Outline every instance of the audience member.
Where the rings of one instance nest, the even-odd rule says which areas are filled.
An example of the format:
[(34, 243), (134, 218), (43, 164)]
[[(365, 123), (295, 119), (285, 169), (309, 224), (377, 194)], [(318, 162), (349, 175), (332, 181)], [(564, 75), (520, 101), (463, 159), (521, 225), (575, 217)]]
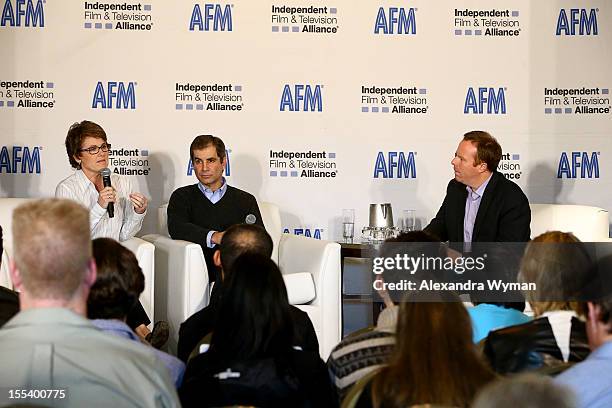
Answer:
[(484, 388), (478, 395), (472, 408), (548, 408), (552, 407), (557, 408), (576, 408), (574, 396), (571, 391), (564, 387), (554, 384), (550, 378), (533, 374), (522, 374), (520, 375), (501, 379), (492, 383)]
[(599, 262), (590, 275), (592, 282), (597, 284), (597, 295), (589, 296), (592, 300), (585, 303), (583, 313), (586, 317), (586, 328), (591, 354), (582, 362), (576, 364), (556, 377), (557, 383), (567, 385), (576, 392), (579, 407), (612, 407), (612, 352), (612, 293), (609, 278), (612, 268), (612, 256), (607, 256)]
[[(270, 257), (273, 249), (273, 243), (271, 237), (262, 227), (256, 225), (238, 224), (226, 229), (220, 249), (215, 252), (213, 260), (221, 272), (221, 281), (216, 283), (222, 285), (229, 275), (236, 259), (244, 253), (257, 254)], [(186, 362), (197, 344), (207, 335), (213, 331), (216, 316), (219, 302), (217, 297), (213, 297), (210, 304), (205, 308), (191, 316), (180, 326), (179, 332), (178, 351), (177, 355), (182, 360)], [(307, 314), (296, 307), (290, 306), (289, 310), (295, 325), (293, 345), (301, 347), (304, 351), (319, 351), (319, 346), (314, 328)]]
[[(328, 359), (327, 364), (338, 399), (341, 402), (355, 382), (387, 362), (388, 358), (393, 350), (395, 342), (395, 332), (399, 307), (394, 302), (386, 291), (380, 290), (379, 294), (384, 300), (385, 308), (379, 316), (374, 329), (363, 333), (347, 336), (333, 349)], [(401, 234), (395, 238), (387, 239), (380, 250), (379, 257), (389, 258), (408, 253), (418, 256), (424, 253), (436, 256), (438, 246), (434, 243), (438, 242), (429, 234), (422, 231), (415, 231)], [(406, 277), (405, 273), (399, 273), (395, 270), (385, 270), (382, 275), (381, 282), (390, 283), (395, 283)], [(403, 246), (402, 243), (410, 243)]]
[[(22, 401), (40, 404), (67, 407), (102, 406), (133, 407), (175, 407), (179, 405), (177, 395), (166, 369), (151, 350), (135, 343), (101, 332), (86, 319), (87, 296), (96, 279), (96, 266), (92, 256), (88, 210), (73, 201), (58, 199), (45, 199), (27, 203), (15, 208), (13, 217), (14, 256), (10, 263), (11, 278), (20, 295), (20, 312), (0, 329), (0, 359), (2, 366), (0, 373), (0, 384), (7, 389), (63, 390), (66, 398)], [(6, 391), (0, 398), (0, 405), (8, 404)]]
[(490, 331), (506, 327), (526, 323), (532, 319), (523, 313), (525, 306), (525, 302), (480, 302), (472, 300), (474, 307), (468, 308), (468, 312), (472, 321), (473, 331), (473, 342), (477, 343), (486, 338)]
[(457, 295), (440, 293), (438, 302), (430, 302), (432, 294), (426, 294), (427, 300), (422, 302), (421, 295), (414, 295), (401, 304), (396, 337), (396, 347), (387, 365), (380, 370), (366, 386), (359, 398), (356, 407), (405, 407), (423, 403), (459, 407), (466, 407), (470, 405), (479, 389), (494, 379), (495, 375), (480, 358), (472, 341), (472, 331), (468, 314)]
[[(93, 241), (93, 254), (97, 267), (97, 279), (90, 291), (87, 304), (87, 313), (93, 324), (100, 329), (110, 333), (139, 343), (146, 347), (126, 323), (127, 315), (144, 289), (145, 278), (134, 254), (115, 240), (108, 238), (98, 238)], [(181, 385), (185, 367), (184, 363), (177, 358), (159, 350), (152, 349), (155, 354), (166, 366), (177, 388)]]
[[(519, 292), (489, 291), (484, 292), (476, 291), (470, 292), (470, 300), (474, 306), (467, 309), (472, 322), (474, 344), (487, 337), (490, 331), (528, 322), (532, 319), (523, 313), (525, 306), (524, 296)], [(481, 249), (486, 252), (487, 256), (482, 276), (486, 279), (494, 279), (506, 282), (516, 282), (522, 256), (525, 248), (507, 244), (503, 246), (486, 244), (486, 248)]]
[[(326, 368), (317, 351), (298, 350), (294, 347), (293, 334), (295, 327), (283, 279), (279, 269), (269, 256), (256, 254), (244, 254), (236, 260), (225, 282), (209, 350), (189, 360), (183, 384), (180, 390), (181, 401), (185, 407), (200, 406), (250, 405), (255, 406), (320, 407), (332, 406), (336, 404)], [(229, 229), (224, 238), (224, 244), (229, 234)]]
[[(0, 328), (19, 311), (19, 298), (17, 293), (7, 288), (0, 286)], [(0, 267), (2, 263), (3, 243), (2, 228), (0, 225)]]
[(585, 273), (590, 266), (590, 257), (583, 244), (572, 234), (560, 232), (547, 232), (537, 237), (527, 245), (521, 265), (519, 280), (523, 283), (533, 283), (536, 287), (536, 291), (526, 291), (525, 295), (533, 310), (536, 318), (529, 322), (490, 332), (485, 341), (484, 351), (491, 365), (498, 373), (505, 374), (553, 367), (569, 362), (582, 361), (589, 353), (585, 324), (577, 316), (576, 312), (580, 310), (580, 304), (572, 300), (577, 290), (584, 286)]

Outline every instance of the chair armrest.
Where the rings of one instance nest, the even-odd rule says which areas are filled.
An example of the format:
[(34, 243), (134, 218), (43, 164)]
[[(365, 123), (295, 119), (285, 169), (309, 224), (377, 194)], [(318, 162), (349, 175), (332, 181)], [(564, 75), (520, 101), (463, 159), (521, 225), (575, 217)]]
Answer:
[(307, 305), (295, 305), (299, 308), (307, 312), (316, 330), (319, 341), (321, 357), (325, 360), (335, 345), (341, 340), (341, 300), (340, 247), (337, 243), (289, 234), (282, 234), (279, 246), (279, 266), (282, 272), (287, 274), (299, 272), (307, 272), (312, 274), (315, 286), (316, 298)]
[(325, 297), (332, 296), (337, 300), (340, 293), (340, 245), (333, 242), (321, 240), (290, 234), (282, 234), (279, 247), (279, 267), (283, 273), (308, 272), (312, 274), (317, 292), (316, 297), (310, 305), (320, 305)]
[(156, 266), (155, 283), (155, 312), (158, 320), (166, 320), (170, 327), (170, 338), (168, 342), (169, 350), (175, 354), (178, 341), (178, 331), (181, 323), (194, 313), (207, 305), (209, 301), (209, 282), (208, 273), (202, 250), (198, 244), (181, 240), (174, 240), (166, 236), (155, 234), (151, 234), (141, 237), (155, 246), (155, 262)]
[(152, 244), (142, 239), (134, 237), (121, 243), (134, 253), (145, 277), (145, 287), (143, 292), (140, 297), (140, 301), (149, 318), (153, 322), (155, 322), (154, 292), (155, 288), (154, 254), (155, 248)]

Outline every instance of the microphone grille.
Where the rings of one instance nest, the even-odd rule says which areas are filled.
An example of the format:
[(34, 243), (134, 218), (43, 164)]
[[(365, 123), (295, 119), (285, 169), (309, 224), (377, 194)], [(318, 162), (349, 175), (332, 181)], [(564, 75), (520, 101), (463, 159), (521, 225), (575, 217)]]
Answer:
[(254, 224), (256, 221), (256, 216), (252, 214), (248, 214), (245, 220), (247, 224)]
[(103, 177), (106, 177), (111, 175), (111, 170), (109, 168), (105, 168), (101, 170), (100, 173)]

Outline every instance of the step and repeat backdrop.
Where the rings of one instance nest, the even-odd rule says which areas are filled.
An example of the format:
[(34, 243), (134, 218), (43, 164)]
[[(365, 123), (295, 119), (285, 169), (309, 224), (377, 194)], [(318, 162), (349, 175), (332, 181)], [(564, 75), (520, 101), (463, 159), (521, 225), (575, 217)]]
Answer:
[(326, 239), (341, 239), (341, 209), (355, 208), (357, 233), (367, 224), (369, 203), (391, 203), (396, 217), (405, 209), (415, 209), (419, 225), (424, 226), (439, 208), (452, 172), (450, 162), (463, 133), (472, 129), (487, 130), (498, 139), (505, 153), (499, 169), (523, 188), (531, 202), (584, 204), (612, 209), (611, 179), (612, 131), (610, 92), (612, 85), (612, 4), (608, 1), (390, 1), (308, 0), (200, 2), (192, 1), (122, 1), (0, 0), (0, 197), (41, 197), (53, 195), (57, 183), (72, 173), (63, 143), (69, 125), (87, 118), (104, 126), (111, 144), (111, 171), (130, 177), (152, 201), (142, 233), (156, 232), (158, 206), (167, 202), (174, 188), (196, 182), (189, 161), (189, 143), (198, 134), (215, 134), (225, 141), (228, 151), (227, 182), (280, 206), (285, 231)]

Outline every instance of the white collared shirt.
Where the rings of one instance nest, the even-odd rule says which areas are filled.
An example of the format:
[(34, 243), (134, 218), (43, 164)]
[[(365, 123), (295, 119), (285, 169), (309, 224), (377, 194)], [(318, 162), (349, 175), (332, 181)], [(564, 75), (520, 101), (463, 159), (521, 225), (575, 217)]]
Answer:
[(94, 185), (81, 170), (77, 170), (74, 174), (61, 181), (56, 188), (55, 197), (71, 199), (85, 206), (90, 211), (90, 227), (92, 238), (105, 237), (112, 238), (119, 241), (124, 241), (133, 237), (140, 229), (146, 213), (140, 214), (136, 213), (129, 198), (129, 194), (135, 192), (130, 178), (111, 173), (111, 185), (116, 190), (117, 200), (114, 206), (114, 217), (109, 219), (107, 210), (101, 207), (97, 202), (99, 194)]

